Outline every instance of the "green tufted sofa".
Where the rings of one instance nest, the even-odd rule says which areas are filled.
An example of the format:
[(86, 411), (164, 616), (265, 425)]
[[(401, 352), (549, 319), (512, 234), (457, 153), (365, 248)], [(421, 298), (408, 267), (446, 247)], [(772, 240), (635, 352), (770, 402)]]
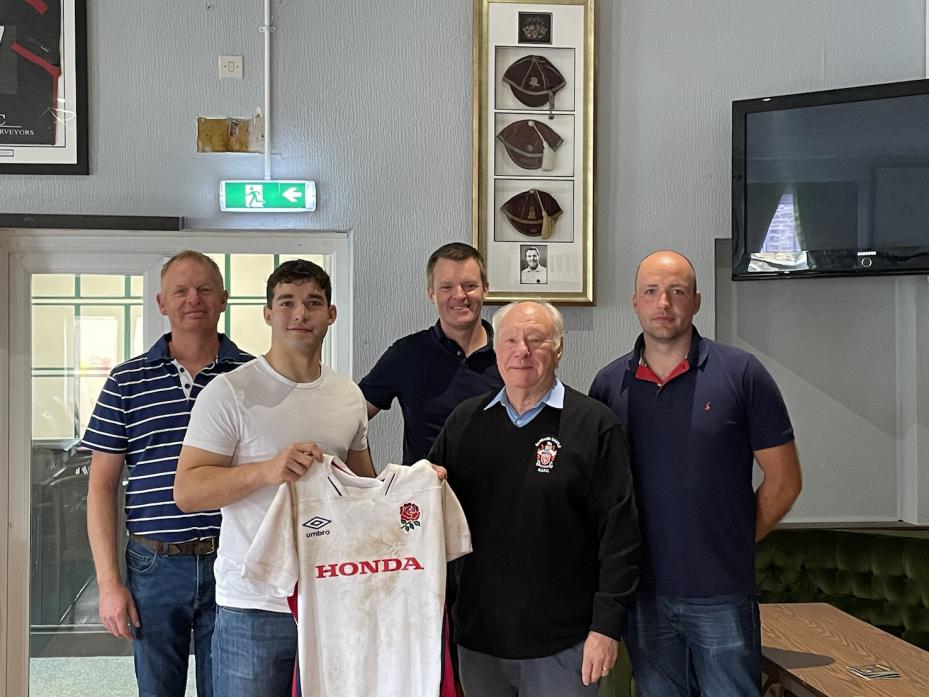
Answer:
[(825, 602), (922, 648), (929, 650), (929, 535), (920, 532), (906, 533), (805, 529), (807, 530), (777, 530), (759, 544), (756, 557), (756, 575), (761, 602)]
[[(756, 576), (760, 602), (826, 602), (929, 651), (929, 531), (898, 532), (892, 531), (812, 529), (781, 529), (772, 533), (758, 545), (756, 556)], [(598, 697), (633, 697), (635, 693), (628, 656), (624, 651), (612, 675), (601, 686)]]

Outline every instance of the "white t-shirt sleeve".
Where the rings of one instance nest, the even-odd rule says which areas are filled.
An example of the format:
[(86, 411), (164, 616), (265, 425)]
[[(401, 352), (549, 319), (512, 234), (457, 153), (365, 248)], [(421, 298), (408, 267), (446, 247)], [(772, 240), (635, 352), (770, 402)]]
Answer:
[(447, 482), (443, 481), (442, 486), (442, 500), (445, 531), (445, 552), (447, 561), (451, 561), (472, 552), (471, 538), (468, 524), (462, 508), (456, 496)]
[(368, 449), (367, 434), (368, 423), (366, 402), (359, 388), (358, 392), (360, 399), (359, 403), (360, 409), (360, 415), (359, 426), (352, 443), (349, 449), (361, 451)]
[(192, 410), (189, 424), (184, 439), (184, 444), (214, 453), (230, 456), (235, 452), (240, 436), (238, 413), (234, 391), (224, 375), (220, 375), (208, 384), (198, 396)]
[(292, 484), (284, 483), (279, 488), (246, 555), (241, 575), (245, 578), (270, 584), (286, 595), (291, 594), (298, 579), (299, 571), (294, 528), (295, 512), (293, 508), (295, 499)]

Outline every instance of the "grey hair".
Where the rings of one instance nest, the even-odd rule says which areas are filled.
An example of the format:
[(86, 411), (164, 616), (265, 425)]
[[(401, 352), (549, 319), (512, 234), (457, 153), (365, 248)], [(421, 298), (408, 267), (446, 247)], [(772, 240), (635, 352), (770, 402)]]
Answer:
[(492, 316), (491, 321), (494, 334), (494, 345), (496, 346), (499, 334), (498, 330), (505, 318), (515, 306), (523, 304), (530, 304), (542, 307), (547, 311), (553, 323), (554, 335), (553, 339), (556, 345), (560, 345), (565, 334), (565, 327), (563, 315), (556, 307), (547, 301), (539, 300), (530, 300), (512, 302), (498, 309)]

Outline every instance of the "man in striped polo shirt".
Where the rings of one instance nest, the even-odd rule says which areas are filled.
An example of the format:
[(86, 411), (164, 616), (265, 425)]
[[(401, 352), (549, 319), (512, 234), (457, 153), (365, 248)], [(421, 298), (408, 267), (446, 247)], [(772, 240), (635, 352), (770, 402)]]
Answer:
[[(228, 298), (218, 266), (207, 256), (189, 249), (174, 256), (161, 269), (161, 287), (157, 300), (160, 312), (168, 317), (171, 330), (146, 353), (115, 367), (106, 381), (83, 439), (83, 445), (93, 451), (88, 490), (88, 531), (100, 593), (99, 606), (101, 623), (112, 635), (132, 640), (139, 694), (145, 697), (182, 697), (185, 692), (190, 641), (193, 632), (196, 654), (198, 696), (212, 697), (211, 644), (215, 612), (213, 566), (220, 524), (219, 511), (183, 514), (173, 501), (174, 472), (195, 399), (214, 377), (252, 359), (215, 328)], [(126, 552), (126, 584), (120, 576), (118, 557), (118, 492), (124, 464), (129, 468), (125, 510), (130, 538)]]

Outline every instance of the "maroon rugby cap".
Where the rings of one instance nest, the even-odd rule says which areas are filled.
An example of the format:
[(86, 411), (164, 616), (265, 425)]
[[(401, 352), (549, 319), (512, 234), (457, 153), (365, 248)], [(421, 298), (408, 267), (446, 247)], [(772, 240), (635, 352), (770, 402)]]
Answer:
[(527, 55), (513, 62), (504, 72), (503, 81), (509, 85), (513, 94), (521, 103), (531, 107), (541, 107), (548, 103), (550, 113), (554, 108), (554, 95), (566, 85), (565, 78), (555, 66), (544, 56), (532, 55)]
[(545, 191), (534, 189), (530, 189), (517, 194), (504, 203), (500, 208), (508, 220), (518, 232), (529, 237), (540, 237), (546, 240), (551, 236), (555, 223), (563, 212), (555, 198)]
[(506, 126), (496, 137), (504, 146), (509, 156), (514, 163), (523, 169), (532, 170), (542, 169), (547, 171), (553, 168), (554, 151), (560, 147), (564, 140), (551, 128), (538, 120), (520, 120)]

